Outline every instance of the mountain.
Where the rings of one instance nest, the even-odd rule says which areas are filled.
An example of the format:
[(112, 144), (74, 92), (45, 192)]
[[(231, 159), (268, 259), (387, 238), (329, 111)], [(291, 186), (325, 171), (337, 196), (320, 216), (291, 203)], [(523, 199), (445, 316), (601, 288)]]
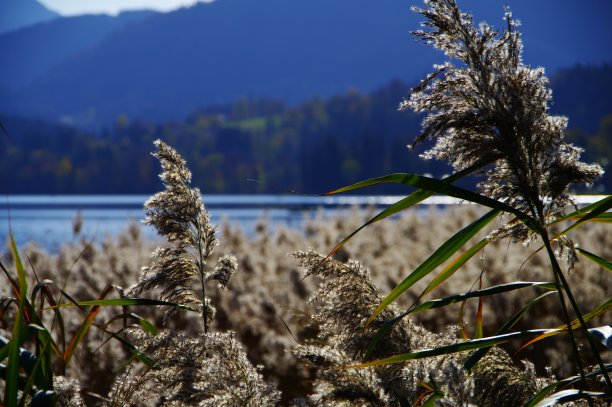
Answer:
[(48, 9), (38, 2), (34, 0), (2, 0), (0, 3), (0, 33), (8, 32), (19, 28), (46, 21), (59, 17), (58, 14)]
[(137, 23), (157, 13), (150, 11), (139, 11), (137, 12), (124, 12), (115, 17), (106, 15), (89, 15), (61, 18), (0, 35), (0, 48), (7, 57), (0, 66), (0, 87), (16, 90), (21, 88), (48, 72), (52, 68), (70, 57), (95, 46), (113, 32), (118, 30), (131, 23)]
[(569, 118), (569, 127), (578, 128), (591, 132), (596, 132), (603, 117), (612, 114), (612, 65), (608, 64), (600, 66), (589, 66), (579, 65), (558, 71), (550, 78), (554, 102), (551, 111), (565, 115)]
[[(24, 62), (5, 68), (4, 80), (0, 82), (0, 109), (7, 112), (94, 127), (113, 120), (120, 114), (157, 120), (180, 119), (197, 107), (231, 102), (243, 97), (268, 97), (295, 103), (317, 96), (323, 97), (343, 92), (352, 87), (367, 92), (392, 79), (399, 79), (412, 84), (431, 69), (431, 65), (446, 60), (440, 53), (415, 42), (408, 32), (419, 28), (420, 16), (410, 11), (409, 3), (404, 0), (219, 0), (150, 17), (107, 32), (85, 47), (73, 46), (77, 50), (54, 54), (53, 64), (35, 62), (45, 59), (44, 53), (66, 40), (53, 30), (30, 42), (38, 45), (16, 45), (8, 55), (10, 59), (20, 51), (32, 47), (38, 51), (22, 56)], [(543, 0), (537, 2), (464, 0), (458, 3), (468, 11), (476, 11), (476, 21), (485, 20), (502, 27), (503, 3), (510, 3), (516, 15), (522, 19), (527, 63), (544, 66), (550, 71), (579, 62), (591, 64), (610, 61), (609, 46), (612, 41), (612, 27), (606, 22), (610, 9), (610, 1), (596, 0), (587, 8), (571, 3)], [(74, 27), (68, 37), (77, 39), (84, 28)], [(18, 44), (17, 36), (6, 41)]]

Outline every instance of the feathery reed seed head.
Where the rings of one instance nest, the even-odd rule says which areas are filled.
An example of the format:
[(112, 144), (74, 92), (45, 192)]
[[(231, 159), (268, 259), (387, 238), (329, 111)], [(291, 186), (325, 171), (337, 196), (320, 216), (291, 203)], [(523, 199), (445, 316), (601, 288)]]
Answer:
[[(212, 270), (207, 269), (206, 261), (218, 244), (216, 236), (216, 227), (211, 224), (209, 215), (204, 206), (199, 189), (190, 187), (191, 175), (184, 159), (172, 148), (159, 140), (154, 143), (158, 150), (153, 155), (160, 160), (162, 168), (161, 179), (166, 189), (154, 195), (145, 203), (146, 218), (144, 223), (151, 225), (170, 242), (171, 247), (159, 248), (153, 253), (151, 265), (143, 268), (140, 282), (131, 288), (131, 292), (137, 295), (156, 288), (161, 289), (161, 299), (185, 305), (194, 305), (201, 310), (205, 331), (212, 320), (214, 308), (205, 294), (205, 284), (211, 280), (216, 280), (221, 288), (225, 288), (237, 269), (237, 261), (234, 255), (223, 256)], [(193, 288), (196, 283), (200, 283), (200, 291)]]
[(518, 30), (519, 23), (508, 10), (505, 16), (507, 26), (500, 36), (489, 24), (481, 23), (477, 28), (473, 23), (472, 16), (459, 10), (454, 0), (427, 0), (425, 9), (414, 8), (427, 19), (422, 25), (428, 29), (414, 32), (415, 36), (439, 49), (458, 63), (448, 62), (435, 66), (435, 71), (424, 79), (401, 105), (400, 109), (411, 109), (417, 112), (427, 112), (422, 133), (413, 144), (429, 139), (436, 139), (436, 145), (421, 156), (427, 159), (433, 158), (446, 161), (457, 169), (464, 169), (475, 164), (495, 164), (486, 173), (487, 178), (479, 186), (485, 195), (501, 200), (522, 211), (528, 211), (544, 225), (544, 217), (557, 215), (570, 202), (567, 192), (569, 184), (590, 184), (604, 172), (599, 165), (586, 164), (579, 161), (581, 149), (563, 141), (567, 118), (549, 115), (549, 106), (552, 99), (548, 81), (542, 68), (532, 68), (522, 63), (522, 43)]

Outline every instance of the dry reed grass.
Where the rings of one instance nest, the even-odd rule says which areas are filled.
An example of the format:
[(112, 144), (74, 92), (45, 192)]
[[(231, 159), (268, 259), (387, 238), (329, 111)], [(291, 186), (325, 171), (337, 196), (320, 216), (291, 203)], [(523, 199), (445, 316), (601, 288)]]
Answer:
[[(246, 231), (228, 222), (222, 228), (223, 251), (237, 254), (239, 268), (227, 291), (214, 291), (209, 294), (218, 313), (211, 329), (215, 331), (234, 331), (236, 339), (241, 342), (250, 361), (255, 365), (262, 365), (265, 378), (276, 383), (283, 394), (283, 403), (313, 392), (315, 373), (308, 365), (298, 361), (294, 352), (297, 345), (307, 345), (317, 338), (321, 328), (310, 318), (320, 308), (307, 304), (321, 282), (319, 277), (302, 278), (302, 270), (288, 254), (301, 247), (324, 253), (372, 216), (372, 210), (352, 210), (328, 218), (321, 212), (305, 218), (303, 230), (290, 229), (261, 220), (254, 231)], [(446, 209), (414, 210), (408, 211), (387, 222), (376, 224), (354, 237), (335, 257), (339, 260), (355, 259), (367, 266), (374, 286), (383, 294), (389, 291), (455, 231), (479, 216), (481, 212), (475, 206), (465, 205)], [(93, 242), (78, 239), (65, 244), (57, 253), (47, 253), (32, 243), (24, 251), (30, 266), (41, 279), (47, 278), (62, 283), (77, 301), (93, 298), (110, 283), (127, 288), (135, 283), (158, 243), (145, 240), (138, 225), (133, 223), (119, 236)], [(482, 272), (487, 286), (516, 280), (545, 281), (549, 277), (545, 257), (541, 253), (522, 264), (537, 247), (497, 242), (488, 246), (480, 258), (475, 258), (452, 277), (448, 284), (442, 286), (429, 296), (433, 298), (470, 290)], [(108, 373), (117, 371), (130, 354), (118, 346), (102, 346), (103, 337), (92, 333), (86, 337), (66, 377), (78, 377), (82, 388), (87, 392), (106, 395), (114, 380)], [(577, 299), (584, 309), (591, 309), (612, 296), (612, 276), (589, 261), (579, 261), (568, 278), (572, 281)], [(484, 314), (485, 333), (492, 333), (531, 297), (521, 290), (486, 298)], [(553, 339), (516, 356), (520, 359), (526, 358), (534, 362), (538, 375), (545, 375), (545, 366), (551, 366), (557, 375), (566, 375), (571, 367), (562, 365), (567, 349), (557, 347), (558, 342)], [(611, 257), (612, 231), (600, 224), (590, 224), (575, 231), (574, 241), (605, 257)], [(416, 313), (412, 319), (432, 332), (445, 333), (449, 326), (458, 324), (459, 306), (452, 306), (441, 312)], [(535, 326), (555, 327), (561, 324), (557, 303), (551, 297), (529, 311), (524, 328)], [(171, 320), (167, 329), (179, 329), (187, 336), (196, 335), (200, 323), (198, 315), (182, 313)], [(399, 299), (397, 308), (408, 308), (428, 283), (424, 280)], [(161, 326), (165, 313), (146, 308), (135, 311)], [(75, 330), (82, 319), (76, 310), (66, 309), (67, 331)], [(468, 303), (463, 317), (470, 331), (477, 304)], [(8, 295), (8, 287), (0, 285), (0, 295)], [(607, 323), (601, 317), (594, 326)], [(209, 260), (213, 265), (217, 260), (214, 254)], [(506, 348), (511, 351), (518, 343)]]

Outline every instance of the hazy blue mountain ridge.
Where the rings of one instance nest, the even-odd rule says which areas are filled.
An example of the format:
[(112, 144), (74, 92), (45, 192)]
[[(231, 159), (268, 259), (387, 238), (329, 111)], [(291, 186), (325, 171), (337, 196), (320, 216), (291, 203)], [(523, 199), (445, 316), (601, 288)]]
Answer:
[(59, 17), (58, 14), (48, 9), (38, 2), (34, 0), (2, 0), (0, 3), (0, 33), (7, 32), (38, 23), (51, 20)]
[(53, 67), (63, 62), (70, 64), (71, 59), (77, 58), (79, 53), (95, 46), (111, 33), (119, 30), (129, 24), (138, 22), (155, 14), (150, 11), (122, 13), (115, 17), (104, 15), (89, 15), (61, 18), (0, 35), (0, 48), (7, 57), (0, 66), (0, 86), (16, 91), (21, 89), (49, 71)]
[[(0, 93), (11, 91), (10, 96), (0, 98), (0, 109), (7, 112), (94, 127), (112, 121), (120, 114), (157, 120), (180, 119), (197, 107), (232, 102), (242, 97), (268, 97), (296, 103), (318, 96), (324, 97), (343, 92), (352, 87), (368, 92), (395, 78), (413, 84), (431, 69), (431, 64), (445, 61), (442, 54), (415, 42), (408, 32), (419, 28), (420, 16), (410, 10), (410, 1), (398, 0), (218, 0), (213, 2), (156, 15), (114, 29), (109, 21), (96, 19), (97, 29), (81, 20), (48, 26), (49, 32), (38, 31), (0, 38), (0, 46), (8, 56), (7, 66), (0, 68)], [(523, 22), (527, 63), (545, 66), (549, 72), (577, 63), (596, 64), (611, 60), (609, 45), (612, 41), (612, 30), (606, 20), (612, 7), (610, 1), (594, 0), (588, 8), (569, 3), (544, 0), (536, 2), (463, 0), (458, 3), (468, 11), (476, 11), (476, 20), (484, 19), (497, 26), (502, 25), (503, 4), (508, 3)]]

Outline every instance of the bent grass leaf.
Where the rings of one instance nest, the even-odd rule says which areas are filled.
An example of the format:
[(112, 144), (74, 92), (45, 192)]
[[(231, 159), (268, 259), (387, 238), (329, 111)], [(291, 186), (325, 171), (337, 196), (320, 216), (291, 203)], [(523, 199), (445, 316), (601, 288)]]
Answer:
[(372, 224), (387, 218), (420, 202), (421, 202), (432, 195), (432, 193), (424, 190), (418, 190), (412, 194), (394, 203), (355, 230), (333, 248), (326, 257), (330, 257), (342, 247), (354, 236), (363, 229)]
[(479, 339), (483, 337), (483, 309), (484, 297), (480, 297), (479, 299), (479, 303), (476, 318), (475, 328), (474, 333), (474, 337), (475, 339)]
[[(89, 330), (95, 319), (100, 308), (100, 305), (93, 305), (87, 314), (84, 320), (79, 329), (75, 334), (68, 347), (64, 353), (63, 358), (64, 366), (67, 367), (77, 347)], [(101, 292), (99, 300), (103, 300), (110, 292), (113, 286), (108, 286)]]
[(25, 304), (27, 300), (27, 281), (25, 269), (21, 260), (12, 232), (10, 232), (10, 242), (15, 265), (17, 270), (18, 280), (19, 309), (15, 316), (11, 339), (8, 345), (8, 360), (6, 368), (5, 381), (4, 406), (9, 407), (15, 407), (17, 404), (20, 365), (19, 361), (21, 340), (24, 338), (23, 331), (24, 329), (22, 320), (27, 320), (25, 313)]
[[(148, 333), (154, 336), (158, 335), (158, 331), (154, 324), (153, 324), (144, 318), (137, 314), (133, 313), (123, 313), (113, 317), (105, 323), (96, 325), (101, 329), (105, 329), (113, 322), (120, 319), (126, 322), (128, 318), (131, 318), (137, 320), (140, 326)], [(125, 322), (123, 329), (127, 328), (126, 327)]]
[[(596, 221), (599, 219), (612, 219), (612, 213), (605, 212), (612, 207), (612, 195), (588, 206), (547, 224), (547, 226), (551, 226), (562, 221), (572, 219), (577, 219), (576, 222), (557, 234), (550, 240), (551, 242), (560, 238), (561, 237), (566, 235), (573, 230), (590, 221)], [(531, 253), (529, 257), (525, 260), (524, 264), (546, 247), (542, 244), (538, 249)]]
[[(612, 223), (612, 213), (607, 212), (588, 219), (587, 221), (592, 222), (604, 223), (607, 224)], [(583, 218), (579, 216), (575, 216), (577, 217), (571, 217), (568, 219), (575, 220), (579, 220)]]
[(589, 210), (587, 214), (585, 211), (581, 217), (573, 224), (560, 233), (557, 237), (565, 235), (576, 228), (587, 222), (597, 218), (597, 217), (606, 213), (606, 211), (612, 208), (612, 195), (588, 206)]
[[(353, 236), (366, 227), (372, 224), (387, 218), (402, 211), (419, 203), (433, 195), (433, 192), (424, 189), (420, 189), (393, 204), (386, 208), (374, 217), (365, 223), (349, 235), (333, 248), (327, 256), (330, 257), (349, 241)], [(447, 182), (453, 182), (468, 175), (481, 166), (473, 166), (446, 177), (443, 180)], [(338, 193), (340, 192), (333, 191), (324, 195), (329, 195)]]
[(457, 187), (444, 180), (440, 180), (415, 174), (405, 173), (396, 173), (381, 177), (375, 178), (364, 181), (326, 193), (325, 195), (335, 194), (349, 191), (381, 183), (397, 183), (422, 189), (476, 203), (501, 211), (512, 213), (520, 219), (532, 230), (537, 230), (537, 223), (535, 219), (528, 215), (507, 204), (474, 192), (472, 191)]
[[(543, 339), (559, 334), (567, 332), (568, 329), (567, 324), (565, 324), (540, 335), (534, 338), (523, 345), (514, 353), (517, 354), (522, 350), (528, 346)], [(591, 319), (607, 312), (612, 308), (612, 298), (610, 298), (590, 312), (586, 314), (583, 314), (583, 319), (585, 323)], [(578, 319), (574, 319), (571, 324), (572, 329), (575, 330), (580, 327), (580, 322)]]
[(609, 271), (612, 271), (612, 262), (611, 262), (600, 257), (590, 252), (580, 248), (576, 248), (576, 251), (580, 254), (599, 265)]
[(104, 332), (120, 342), (125, 345), (136, 358), (149, 367), (155, 368), (155, 362), (151, 358), (151, 357), (143, 353), (133, 344), (124, 338), (112, 331), (102, 328), (101, 328)]
[[(391, 330), (395, 324), (405, 317), (410, 314), (451, 305), (459, 302), (463, 302), (462, 309), (467, 299), (478, 297), (490, 296), (528, 287), (538, 287), (547, 289), (556, 291), (556, 284), (549, 282), (515, 282), (487, 288), (486, 289), (448, 296), (440, 299), (431, 300), (415, 306), (387, 321), (382, 327), (378, 329), (368, 345), (366, 355), (370, 355), (373, 351), (381, 338)], [(508, 330), (516, 321), (512, 325), (508, 326)]]
[(557, 392), (535, 404), (535, 407), (547, 407), (554, 406), (560, 403), (565, 402), (590, 398), (594, 398), (603, 397), (609, 396), (610, 395), (602, 392), (596, 392), (574, 389), (569, 389)]
[[(495, 335), (499, 335), (503, 334), (507, 332), (521, 319), (524, 314), (538, 302), (542, 299), (549, 295), (557, 293), (554, 291), (549, 291), (537, 297), (524, 306), (509, 319), (505, 322), (503, 326), (496, 331)], [(471, 370), (485, 354), (489, 351), (490, 347), (486, 347), (476, 350), (464, 363), (464, 369)]]
[[(611, 206), (606, 207), (606, 205), (610, 205), (610, 201), (611, 195), (599, 201), (593, 203), (559, 218), (550, 223), (549, 226), (568, 220), (579, 220), (583, 222), (590, 221), (597, 221), (607, 223), (612, 222), (612, 213), (605, 213)], [(598, 210), (603, 204), (604, 211)], [(590, 213), (597, 210), (594, 215)], [(588, 214), (590, 216), (585, 219)]]
[(551, 330), (543, 329), (536, 329), (519, 332), (516, 332), (500, 335), (467, 341), (441, 347), (402, 354), (394, 355), (389, 357), (368, 362), (357, 365), (347, 366), (347, 368), (362, 368), (402, 362), (410, 360), (450, 354), (460, 352), (467, 351), (484, 347), (488, 347), (507, 342), (513, 339), (522, 338), (545, 333)]
[(480, 298), (498, 294), (528, 287), (538, 287), (556, 291), (557, 283), (549, 282), (529, 282), (519, 281), (491, 287), (480, 290), (472, 291), (461, 294), (457, 294), (438, 299), (430, 300), (410, 309), (401, 315), (406, 315), (427, 310), (441, 307), (453, 304), (472, 298)]
[[(551, 384), (543, 388), (535, 394), (529, 402), (524, 407), (534, 407), (555, 389), (561, 385), (568, 386), (573, 384), (582, 380), (582, 377), (578, 375), (574, 376), (571, 376)], [(585, 378), (588, 379), (601, 375), (605, 372), (601, 369), (596, 370), (585, 374)], [(612, 364), (606, 364), (604, 368), (606, 372), (612, 372)]]
[(367, 321), (366, 326), (370, 324), (380, 313), (400, 295), (417, 282), (427, 275), (437, 267), (448, 259), (471, 238), (489, 223), (498, 215), (499, 211), (494, 209), (464, 228), (453, 236), (437, 249), (432, 255), (413, 271), (410, 275), (394, 288), (390, 294), (388, 294)]
[(57, 307), (84, 306), (128, 306), (132, 305), (155, 306), (170, 306), (179, 309), (190, 310), (195, 311), (193, 308), (175, 303), (159, 300), (144, 298), (118, 298), (114, 299), (103, 299), (83, 301), (76, 301), (73, 303), (68, 303), (58, 304)]
[(418, 298), (419, 301), (426, 295), (432, 291), (451, 276), (463, 265), (481, 250), (491, 242), (491, 240), (485, 238), (460, 255), (456, 257), (433, 279)]

